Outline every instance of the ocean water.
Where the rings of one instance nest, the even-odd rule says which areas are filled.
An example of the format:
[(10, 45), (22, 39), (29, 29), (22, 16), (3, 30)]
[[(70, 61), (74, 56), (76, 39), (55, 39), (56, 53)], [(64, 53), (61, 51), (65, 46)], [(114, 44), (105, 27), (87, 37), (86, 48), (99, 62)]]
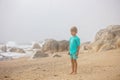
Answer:
[[(13, 52), (9, 52), (9, 49), (7, 49), (7, 52), (2, 52), (0, 49), (0, 61), (9, 60), (23, 57), (29, 57), (33, 56), (33, 53), (26, 50), (32, 50), (32, 47), (34, 43), (35, 43), (37, 42), (32, 42), (28, 44), (17, 44), (17, 43), (13, 41), (10, 41), (6, 43), (7, 48), (13, 47), (18, 48), (24, 49), (26, 52), (27, 53), (19, 53)], [(41, 47), (42, 47), (45, 42), (46, 41), (40, 41), (42, 42), (38, 42)]]
[(30, 57), (34, 54), (32, 53), (21, 53), (9, 52), (2, 52), (4, 53), (0, 53), (0, 61), (7, 60), (15, 59), (23, 57)]

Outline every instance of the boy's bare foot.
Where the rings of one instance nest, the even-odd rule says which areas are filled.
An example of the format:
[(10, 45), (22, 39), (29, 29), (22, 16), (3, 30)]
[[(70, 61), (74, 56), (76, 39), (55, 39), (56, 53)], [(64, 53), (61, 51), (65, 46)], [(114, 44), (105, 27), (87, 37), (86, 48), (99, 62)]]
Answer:
[(71, 72), (70, 75), (74, 73), (75, 72)]
[(78, 73), (76, 72), (71, 73), (74, 75), (75, 75)]

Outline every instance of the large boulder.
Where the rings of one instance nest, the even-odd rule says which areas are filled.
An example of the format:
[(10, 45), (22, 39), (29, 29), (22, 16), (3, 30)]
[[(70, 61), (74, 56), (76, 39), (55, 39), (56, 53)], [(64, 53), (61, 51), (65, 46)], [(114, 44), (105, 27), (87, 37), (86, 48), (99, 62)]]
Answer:
[(116, 41), (116, 47), (119, 48), (120, 48), (120, 39), (119, 37)]
[(119, 36), (120, 38), (120, 25), (111, 25), (107, 27), (107, 31), (108, 30), (113, 33), (117, 36)]
[(94, 52), (98, 52), (101, 47), (104, 43), (104, 41), (100, 40), (98, 40), (90, 44), (91, 50)]
[(100, 30), (99, 33), (98, 31), (95, 37), (95, 41), (100, 40), (105, 40), (103, 41), (107, 40), (110, 40), (116, 37), (117, 36), (113, 33), (115, 32), (112, 32), (106, 29), (102, 29), (104, 30)]
[(1, 43), (0, 48), (1, 53), (2, 52), (6, 52), (7, 50), (7, 49), (6, 45), (2, 45)]
[(25, 53), (24, 49), (13, 47), (8, 50), (10, 52), (22, 53)]
[(57, 41), (52, 39), (48, 39), (50, 40), (46, 40), (42, 48), (42, 51), (46, 52), (50, 52), (53, 53), (58, 51), (58, 49), (59, 45)]
[(37, 50), (34, 54), (32, 58), (39, 58), (48, 57), (49, 55), (45, 53), (40, 50)]
[(85, 50), (89, 50), (91, 48), (90, 45), (91, 42), (89, 41), (87, 42), (85, 42), (80, 45), (80, 50), (85, 51)]
[(59, 52), (68, 51), (69, 46), (69, 42), (65, 40), (60, 41), (52, 40), (54, 39), (49, 39), (47, 40), (46, 40), (42, 48), (42, 51), (47, 52), (56, 53), (54, 52)]
[(96, 52), (99, 51), (101, 51), (99, 52), (113, 49), (120, 48), (120, 25), (112, 25), (108, 26), (108, 27), (97, 32), (96, 37), (95, 35), (95, 40), (92, 44), (91, 42), (91, 46), (92, 50)]
[(39, 43), (38, 42), (34, 42), (32, 45), (32, 49), (41, 49), (41, 47)]
[(61, 41), (59, 41), (58, 44), (59, 44), (58, 49), (59, 52), (68, 51), (69, 47), (69, 41), (63, 40)]
[(113, 40), (109, 40), (111, 41), (105, 41), (101, 47), (100, 46), (99, 52), (103, 51), (112, 50), (110, 49), (115, 49), (116, 48), (115, 41)]
[(97, 32), (97, 33), (95, 37), (95, 41), (100, 39), (109, 40), (110, 40), (118, 36), (119, 38), (120, 36), (120, 25), (112, 25), (108, 26), (108, 27)]

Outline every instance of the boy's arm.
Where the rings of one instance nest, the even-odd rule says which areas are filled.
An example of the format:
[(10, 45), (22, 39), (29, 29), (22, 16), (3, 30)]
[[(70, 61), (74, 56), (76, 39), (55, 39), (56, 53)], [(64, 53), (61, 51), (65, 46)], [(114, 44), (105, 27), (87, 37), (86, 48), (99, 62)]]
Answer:
[(70, 55), (70, 51), (68, 47), (68, 55)]
[(68, 50), (68, 55), (70, 55), (70, 52)]
[(79, 45), (77, 51), (77, 57), (79, 55), (80, 47)]

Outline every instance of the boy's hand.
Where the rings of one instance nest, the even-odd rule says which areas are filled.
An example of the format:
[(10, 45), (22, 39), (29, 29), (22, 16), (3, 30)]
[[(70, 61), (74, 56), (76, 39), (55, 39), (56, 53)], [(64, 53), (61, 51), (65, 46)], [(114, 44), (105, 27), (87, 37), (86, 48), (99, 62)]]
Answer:
[(70, 52), (68, 52), (68, 55), (70, 55)]
[(76, 56), (80, 55), (79, 54), (79, 52), (77, 52)]

